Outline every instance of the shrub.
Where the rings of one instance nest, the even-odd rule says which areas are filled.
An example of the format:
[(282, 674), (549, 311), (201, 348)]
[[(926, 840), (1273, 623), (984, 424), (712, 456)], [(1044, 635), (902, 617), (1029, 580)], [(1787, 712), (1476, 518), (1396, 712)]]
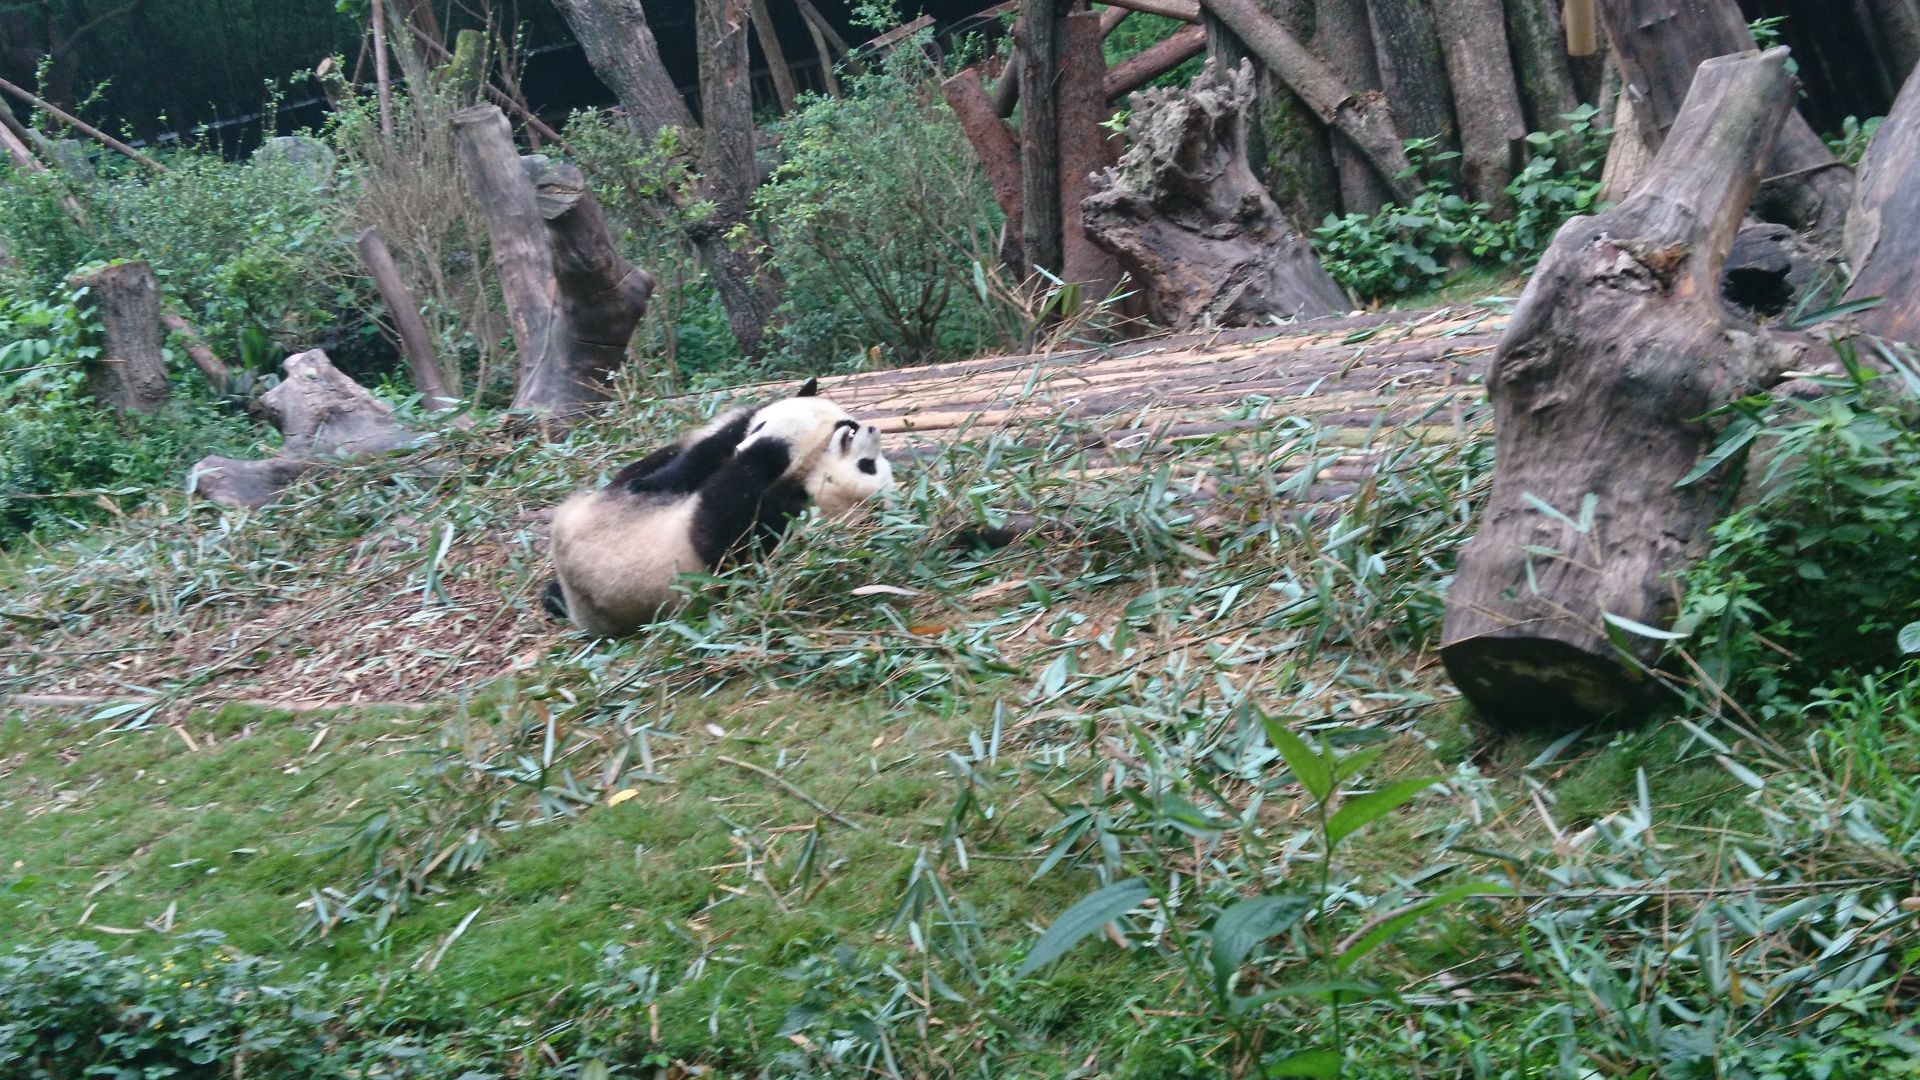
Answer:
[[(1492, 220), (1487, 203), (1468, 201), (1443, 180), (1431, 179), (1408, 207), (1389, 203), (1373, 215), (1329, 216), (1315, 233), (1316, 244), (1331, 275), (1360, 295), (1377, 298), (1436, 289), (1465, 264), (1528, 268), (1539, 258), (1561, 224), (1571, 217), (1597, 209), (1601, 175), (1611, 131), (1597, 127), (1595, 107), (1585, 106), (1565, 116), (1565, 127), (1529, 134), (1530, 160), (1505, 188), (1515, 207), (1510, 220)], [(1407, 153), (1421, 171), (1433, 176), (1435, 167), (1459, 155), (1433, 153), (1434, 140), (1409, 140)]]
[(1000, 213), (958, 121), (927, 83), (935, 73), (918, 49), (896, 49), (883, 70), (851, 78), (843, 99), (813, 98), (780, 125), (782, 162), (756, 198), (773, 238), (772, 262), (787, 284), (783, 345), (808, 366), (822, 369), (881, 344), (907, 363), (973, 353), (993, 340), (982, 297), (971, 287), (973, 263), (992, 261)]
[[(1899, 662), (1903, 650), (1920, 651), (1920, 579), (1920, 433), (1910, 424), (1906, 404), (1883, 392), (1878, 377), (1843, 348), (1851, 373), (1815, 398), (1742, 401), (1713, 460), (1735, 462), (1748, 446), (1757, 449), (1748, 481), (1756, 497), (1714, 526), (1709, 554), (1686, 574), (1678, 630), (1692, 635), (1684, 644), (1712, 684), (1765, 715), (1797, 714), (1806, 692), (1847, 672), (1869, 673)], [(1889, 354), (1910, 389), (1920, 386), (1912, 367)]]
[(0, 298), (0, 429), (8, 434), (0, 444), (0, 546), (29, 530), (99, 519), (118, 508), (104, 497), (146, 498), (150, 491), (176, 488), (191, 461), (212, 450), (238, 451), (250, 443), (250, 425), (202, 398), (181, 395), (153, 415), (117, 417), (88, 397), (80, 362), (98, 353), (99, 328), (81, 293), (63, 293), (57, 301), (40, 303)]

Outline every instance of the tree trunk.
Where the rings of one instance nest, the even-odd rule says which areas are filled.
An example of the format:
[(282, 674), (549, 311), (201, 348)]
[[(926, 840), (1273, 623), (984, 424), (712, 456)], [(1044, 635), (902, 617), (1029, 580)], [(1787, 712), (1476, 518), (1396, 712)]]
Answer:
[(618, 255), (599, 208), (574, 166), (549, 164), (544, 158), (521, 159), (514, 148), (508, 123), (499, 109), (488, 104), (463, 110), (452, 118), (465, 171), (487, 219), (493, 255), (520, 355), (514, 408), (566, 413), (607, 400), (606, 377), (624, 361), (626, 345), (644, 312), (653, 279)]
[(1460, 126), (1463, 170), (1470, 195), (1491, 205), (1496, 216), (1504, 216), (1511, 206), (1511, 199), (1504, 189), (1511, 178), (1516, 145), (1527, 134), (1507, 43), (1501, 0), (1433, 0)]
[(104, 325), (105, 346), (101, 355), (84, 363), (89, 391), (95, 399), (121, 414), (146, 414), (158, 410), (171, 396), (161, 342), (160, 297), (157, 279), (151, 265), (145, 262), (116, 263), (68, 280), (69, 288), (88, 288)]
[(824, 88), (830, 97), (839, 98), (841, 94), (839, 82), (836, 74), (833, 54), (820, 28), (810, 19), (803, 19), (812, 43), (820, 61)]
[(1775, 384), (1805, 348), (1732, 316), (1719, 299), (1722, 267), (1776, 133), (1792, 106), (1793, 82), (1786, 72), (1787, 49), (1704, 63), (1641, 192), (1597, 218), (1577, 217), (1562, 228), (1524, 292), (1492, 361), (1488, 384), (1495, 411), (1497, 470), (1480, 529), (1461, 553), (1448, 601), (1441, 656), (1453, 681), (1486, 718), (1504, 726), (1537, 728), (1640, 710), (1649, 697), (1643, 668), (1657, 660), (1663, 643), (1632, 629), (1665, 627), (1676, 610), (1671, 575), (1699, 555), (1723, 504), (1729, 469), (1679, 485), (1716, 442), (1725, 421), (1701, 419), (1732, 400)]
[[(1029, 266), (1056, 272), (1062, 268), (1062, 209), (1060, 205), (1058, 116), (1052, 107), (1031, 107), (1020, 110), (1022, 157), (1022, 247)], [(1056, 38), (1058, 31), (1056, 7), (1065, 8), (1058, 0), (1024, 0), (1017, 32), (1020, 61), (1020, 98), (1029, 103), (1050, 103), (1055, 101), (1058, 71)]]
[[(1349, 90), (1363, 94), (1381, 92), (1382, 84), (1369, 24), (1366, 0), (1315, 0), (1315, 48), (1333, 70), (1340, 72)], [(1393, 197), (1385, 182), (1374, 170), (1363, 151), (1344, 133), (1336, 133), (1332, 140), (1333, 157), (1338, 176), (1343, 212), (1372, 214)], [(1402, 135), (1406, 133), (1404, 118), (1394, 115)]]
[(1435, 139), (1441, 151), (1458, 151), (1459, 145), (1451, 88), (1448, 81), (1441, 42), (1425, 0), (1378, 0), (1370, 5), (1373, 33), (1383, 87), (1402, 134), (1409, 138)]
[(1639, 110), (1634, 107), (1629, 94), (1621, 94), (1618, 99), (1613, 122), (1613, 134), (1602, 172), (1600, 200), (1616, 203), (1623, 201), (1633, 193), (1652, 164), (1654, 153), (1644, 135)]
[(634, 132), (650, 140), (662, 129), (675, 127), (691, 133), (696, 129), (690, 111), (666, 71), (640, 0), (552, 0), (583, 47), (591, 67), (618, 99)]
[(1558, 16), (1559, 0), (1504, 0), (1514, 70), (1525, 109), (1526, 123), (1530, 131), (1547, 131), (1565, 126), (1560, 118), (1579, 106), (1572, 69), (1568, 59), (1566, 38)]
[(1109, 101), (1115, 100), (1139, 88), (1146, 83), (1174, 69), (1206, 48), (1206, 31), (1201, 25), (1186, 26), (1108, 70), (1103, 83), (1104, 97)]
[[(1755, 42), (1733, 0), (1601, 0), (1599, 10), (1624, 80), (1628, 83), (1649, 145), (1657, 150), (1674, 123), (1695, 68), (1707, 58), (1752, 50)], [(1852, 200), (1852, 176), (1796, 112), (1787, 118), (1761, 175), (1777, 178), (1762, 185), (1753, 208), (1761, 217), (1796, 227), (1827, 246), (1840, 247), (1846, 214)]]
[(774, 83), (781, 113), (794, 110), (798, 92), (766, 0), (749, 0), (753, 26)]
[(1876, 133), (1860, 165), (1853, 208), (1845, 227), (1846, 256), (1857, 273), (1846, 295), (1849, 300), (1879, 295), (1883, 303), (1855, 315), (1855, 326), (1877, 336), (1920, 344), (1920, 219), (1920, 120), (1920, 70), (1910, 73), (1892, 109)]
[(1020, 149), (1015, 134), (995, 112), (987, 96), (978, 69), (970, 67), (942, 82), (943, 93), (980, 161), (1005, 219), (1000, 257), (1003, 264), (1017, 274), (1026, 265), (1021, 249), (1022, 187)]
[(421, 393), (424, 405), (432, 412), (456, 407), (458, 394), (449, 390), (439, 363), (432, 336), (393, 259), (390, 249), (376, 228), (369, 227), (360, 234), (358, 244), (363, 263), (389, 311), (416, 389)]
[(400, 426), (392, 417), (392, 409), (335, 368), (322, 350), (314, 350), (288, 357), (283, 364), (284, 380), (257, 400), (258, 411), (284, 435), (280, 453), (271, 459), (251, 460), (209, 456), (194, 464), (189, 477), (189, 491), (215, 502), (231, 506), (260, 507), (272, 501), (279, 491), (298, 477), (326, 461), (340, 461), (412, 446), (420, 436)]
[(1920, 0), (1871, 0), (1877, 31), (1883, 44), (1882, 54), (1903, 83), (1910, 82), (1912, 73), (1920, 62)]
[(1091, 235), (1146, 287), (1149, 314), (1157, 322), (1173, 328), (1265, 324), (1275, 317), (1308, 317), (1344, 312), (1347, 299), (1254, 176), (1245, 157), (1246, 112), (1254, 97), (1251, 63), (1220, 76), (1211, 63), (1189, 90), (1159, 89), (1138, 94), (1128, 123), (1129, 147), (1118, 166), (1102, 175), (1084, 206)]
[(1081, 286), (1082, 303), (1098, 303), (1112, 295), (1120, 279), (1120, 267), (1114, 256), (1093, 241), (1085, 225), (1083, 202), (1091, 193), (1092, 177), (1111, 163), (1106, 144), (1106, 130), (1100, 126), (1109, 114), (1103, 84), (1105, 72), (1100, 15), (1079, 11), (1061, 20), (1059, 92), (1056, 101), (1060, 151), (1060, 199), (1062, 223), (1061, 278)]
[[(1311, 228), (1339, 210), (1339, 180), (1332, 156), (1330, 131), (1322, 120), (1269, 66), (1258, 62), (1253, 53), (1217, 16), (1203, 12), (1202, 23), (1207, 35), (1207, 49), (1217, 71), (1234, 71), (1244, 59), (1256, 59), (1254, 111), (1249, 115), (1247, 153), (1251, 167), (1290, 220)], [(1264, 8), (1297, 38), (1311, 32), (1312, 0), (1264, 0)]]
[(1272, 69), (1329, 126), (1345, 134), (1364, 153), (1398, 200), (1408, 204), (1420, 191), (1415, 179), (1401, 175), (1410, 168), (1384, 94), (1353, 92), (1333, 69), (1299, 42), (1289, 29), (1260, 9), (1256, 0), (1204, 0), (1203, 8), (1214, 13), (1262, 62)]
[(381, 134), (391, 140), (394, 134), (394, 125), (391, 98), (391, 82), (387, 50), (388, 45), (382, 0), (371, 0), (371, 35), (375, 60), (376, 81)]
[(758, 355), (779, 303), (779, 288), (757, 251), (758, 243), (748, 233), (751, 197), (759, 181), (747, 59), (746, 19), (742, 0), (699, 0), (696, 13), (700, 53), (700, 88), (702, 107), (702, 194), (713, 211), (689, 233), (705, 257), (737, 343), (749, 355)]

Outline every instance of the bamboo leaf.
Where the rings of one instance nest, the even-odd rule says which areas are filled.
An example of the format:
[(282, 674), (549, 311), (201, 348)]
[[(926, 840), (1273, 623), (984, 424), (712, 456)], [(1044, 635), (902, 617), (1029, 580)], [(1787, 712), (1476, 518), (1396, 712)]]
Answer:
[(1400, 782), (1383, 789), (1346, 799), (1329, 820), (1327, 826), (1327, 843), (1330, 848), (1338, 844), (1341, 840), (1409, 801), (1438, 782), (1439, 777), (1421, 777)]
[(1228, 907), (1216, 918), (1211, 934), (1212, 946), (1211, 959), (1217, 991), (1224, 996), (1233, 973), (1259, 943), (1293, 926), (1315, 905), (1314, 899), (1306, 896), (1290, 894), (1259, 896), (1239, 901)]
[(1344, 1059), (1340, 1053), (1330, 1050), (1314, 1050), (1295, 1054), (1264, 1066), (1261, 1073), (1267, 1077), (1337, 1078), (1341, 1075)]
[(1393, 938), (1428, 911), (1469, 897), (1507, 895), (1512, 892), (1509, 888), (1494, 882), (1468, 882), (1457, 885), (1409, 906), (1375, 926), (1336, 958), (1335, 968), (1344, 972), (1365, 955)]
[(1151, 893), (1144, 880), (1135, 878), (1109, 885), (1080, 900), (1063, 912), (1041, 936), (1016, 974), (1016, 978), (1023, 978), (1058, 959), (1082, 940), (1100, 930), (1104, 925), (1137, 906)]
[(1280, 754), (1295, 778), (1304, 786), (1317, 802), (1324, 802), (1331, 793), (1333, 786), (1333, 772), (1329, 762), (1289, 728), (1286, 723), (1287, 718), (1269, 717), (1264, 722), (1270, 745)]

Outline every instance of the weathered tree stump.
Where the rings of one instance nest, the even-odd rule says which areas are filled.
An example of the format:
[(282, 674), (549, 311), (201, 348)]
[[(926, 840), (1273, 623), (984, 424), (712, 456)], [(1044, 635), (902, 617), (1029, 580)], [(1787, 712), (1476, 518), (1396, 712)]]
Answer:
[(1920, 343), (1920, 253), (1920, 143), (1920, 68), (1911, 73), (1860, 164), (1853, 207), (1844, 230), (1846, 254), (1856, 273), (1847, 298), (1882, 297), (1882, 303), (1855, 316), (1855, 325), (1870, 334), (1911, 343)]
[(126, 262), (108, 265), (69, 279), (71, 288), (89, 288), (104, 326), (105, 346), (100, 355), (84, 363), (89, 391), (95, 399), (121, 414), (155, 412), (171, 397), (161, 340), (161, 303), (157, 279), (151, 265), (145, 262)]
[(1665, 644), (1633, 628), (1667, 626), (1677, 607), (1671, 575), (1698, 555), (1723, 506), (1728, 469), (1678, 485), (1715, 444), (1724, 422), (1701, 419), (1731, 400), (1775, 385), (1812, 343), (1773, 335), (1732, 314), (1721, 301), (1721, 268), (1794, 93), (1785, 48), (1709, 60), (1699, 71), (1645, 182), (1627, 202), (1597, 217), (1576, 217), (1560, 231), (1518, 303), (1488, 375), (1497, 433), (1496, 476), (1480, 529), (1462, 552), (1448, 603), (1441, 654), (1452, 680), (1487, 719), (1506, 727), (1542, 727), (1644, 708), (1651, 680), (1643, 674)]
[(1345, 311), (1348, 302), (1299, 231), (1288, 221), (1252, 173), (1246, 154), (1246, 111), (1253, 99), (1252, 66), (1244, 61), (1237, 69), (1220, 74), (1211, 63), (1188, 90), (1168, 88), (1136, 94), (1128, 127), (1130, 146), (1117, 167), (1103, 172), (1082, 207), (1088, 233), (1146, 288), (1149, 313), (1158, 323), (1175, 328), (1262, 324), (1275, 317), (1310, 317)]
[(454, 114), (453, 123), (469, 180), (486, 216), (493, 251), (520, 356), (514, 407), (563, 414), (608, 401), (607, 377), (625, 361), (626, 348), (650, 298), (654, 279), (618, 254), (600, 208), (576, 167), (534, 156), (523, 161), (515, 149), (507, 120), (497, 107), (482, 104)]
[(401, 449), (415, 444), (421, 437), (392, 419), (392, 409), (338, 370), (320, 349), (290, 356), (283, 362), (284, 380), (257, 401), (258, 412), (284, 434), (281, 452), (272, 459), (250, 460), (210, 456), (196, 463), (190, 475), (190, 491), (222, 505), (256, 507), (268, 504), (287, 484), (318, 465)]
[[(1640, 113), (1640, 129), (1649, 146), (1657, 150), (1675, 124), (1696, 67), (1706, 59), (1755, 49), (1754, 40), (1736, 0), (1602, 0), (1598, 7), (1629, 90), (1625, 96)], [(1830, 151), (1804, 118), (1795, 113), (1788, 116), (1760, 170), (1766, 181), (1756, 193), (1756, 210), (1764, 219), (1787, 224), (1828, 246), (1838, 247), (1851, 199), (1853, 175)]]

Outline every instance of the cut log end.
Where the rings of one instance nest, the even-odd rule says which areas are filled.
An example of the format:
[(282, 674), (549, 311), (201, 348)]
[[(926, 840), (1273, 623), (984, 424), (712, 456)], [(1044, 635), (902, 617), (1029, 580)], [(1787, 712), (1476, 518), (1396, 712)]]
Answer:
[(1448, 643), (1440, 651), (1450, 678), (1486, 723), (1501, 731), (1550, 731), (1642, 714), (1655, 700), (1653, 680), (1636, 677), (1613, 651), (1598, 654), (1552, 638), (1508, 635), (1476, 637)]

